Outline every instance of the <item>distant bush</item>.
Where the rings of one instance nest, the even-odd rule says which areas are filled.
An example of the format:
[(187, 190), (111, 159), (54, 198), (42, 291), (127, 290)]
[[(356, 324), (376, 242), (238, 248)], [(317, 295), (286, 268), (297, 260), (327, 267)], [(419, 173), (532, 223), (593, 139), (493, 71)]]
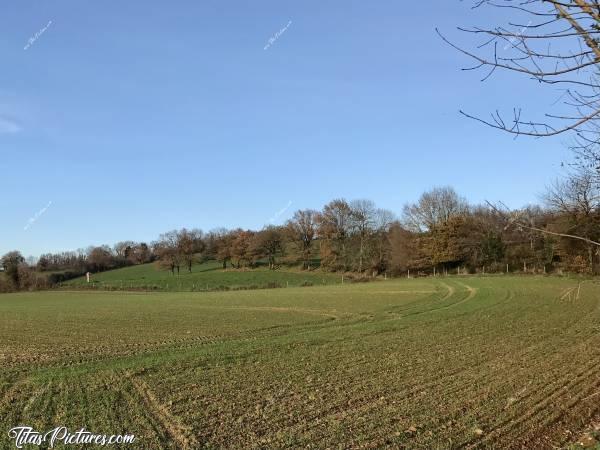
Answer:
[(223, 285), (219, 285), (213, 290), (222, 291), (229, 291), (231, 289), (230, 286)]
[(3, 277), (0, 277), (0, 293), (5, 293), (12, 292), (14, 289), (12, 283)]
[(47, 278), (50, 284), (57, 284), (73, 279), (83, 276), (86, 272), (76, 271), (64, 271), (66, 272), (53, 273), (48, 275)]

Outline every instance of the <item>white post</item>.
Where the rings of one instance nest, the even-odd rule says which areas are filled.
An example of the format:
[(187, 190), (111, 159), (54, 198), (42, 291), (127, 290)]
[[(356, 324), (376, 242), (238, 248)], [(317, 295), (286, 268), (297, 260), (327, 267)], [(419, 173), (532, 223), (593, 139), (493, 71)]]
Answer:
[(410, 280), (410, 269), (408, 269), (408, 277)]
[(90, 283), (90, 272), (87, 272), (86, 275), (87, 283)]

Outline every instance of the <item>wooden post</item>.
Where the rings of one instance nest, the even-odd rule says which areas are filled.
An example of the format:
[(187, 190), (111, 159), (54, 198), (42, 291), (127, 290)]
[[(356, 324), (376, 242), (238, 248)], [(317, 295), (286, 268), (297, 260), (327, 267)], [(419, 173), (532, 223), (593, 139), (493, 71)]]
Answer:
[(342, 274), (342, 280), (341, 281), (343, 285), (344, 283), (344, 277)]
[(523, 263), (524, 267), (523, 269), (524, 273), (527, 271), (527, 268), (525, 260)]
[(508, 275), (509, 271), (509, 265), (507, 262), (506, 267), (506, 272)]
[(410, 280), (410, 269), (408, 269), (408, 276), (407, 276)]
[(433, 270), (433, 274), (435, 278), (436, 275), (436, 268), (434, 265)]

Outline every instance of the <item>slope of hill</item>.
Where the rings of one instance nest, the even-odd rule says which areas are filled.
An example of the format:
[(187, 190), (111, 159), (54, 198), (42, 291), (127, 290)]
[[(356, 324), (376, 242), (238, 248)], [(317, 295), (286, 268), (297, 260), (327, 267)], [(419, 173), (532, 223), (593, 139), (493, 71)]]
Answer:
[(341, 276), (317, 271), (304, 271), (287, 268), (272, 271), (265, 268), (249, 269), (229, 269), (223, 270), (220, 263), (212, 261), (193, 265), (191, 274), (183, 267), (179, 274), (172, 275), (171, 272), (159, 269), (155, 264), (146, 264), (128, 267), (95, 274), (92, 274), (91, 283), (88, 284), (85, 277), (81, 277), (62, 284), (63, 287), (68, 287), (108, 289), (146, 289), (153, 290), (186, 291), (221, 290), (247, 288), (258, 288), (334, 284), (341, 282)]

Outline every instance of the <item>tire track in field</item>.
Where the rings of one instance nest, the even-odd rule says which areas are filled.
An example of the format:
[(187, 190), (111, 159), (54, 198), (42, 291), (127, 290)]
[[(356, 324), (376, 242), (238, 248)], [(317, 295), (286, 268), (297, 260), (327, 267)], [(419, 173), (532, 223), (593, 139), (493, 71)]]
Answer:
[[(302, 322), (294, 324), (279, 325), (229, 334), (202, 335), (190, 337), (168, 338), (157, 341), (143, 342), (136, 342), (114, 345), (105, 344), (86, 347), (71, 345), (60, 347), (60, 353), (75, 352), (82, 357), (71, 361), (54, 361), (49, 364), (44, 364), (43, 360), (52, 360), (49, 355), (41, 360), (36, 357), (25, 358), (15, 362), (19, 364), (28, 364), (30, 369), (34, 364), (36, 368), (65, 367), (103, 360), (110, 356), (126, 356), (158, 350), (171, 347), (176, 348), (188, 348), (197, 345), (205, 345), (232, 341), (246, 341), (281, 335), (278, 331), (306, 325), (323, 325), (335, 320), (349, 319), (359, 317), (359, 314), (350, 313), (337, 315), (325, 310), (277, 307), (227, 307), (219, 309), (229, 309), (255, 311), (267, 311), (301, 313), (328, 318), (325, 322), (316, 321)], [(99, 353), (93, 354), (97, 349), (111, 351), (111, 355)], [(125, 353), (117, 355), (114, 352), (115, 348)], [(91, 358), (86, 358), (85, 355), (92, 353)]]
[(440, 300), (440, 301), (444, 301), (450, 298), (454, 295), (455, 291), (455, 289), (453, 286), (449, 285), (444, 282), (440, 282), (441, 285), (445, 287), (448, 291)]
[[(380, 322), (383, 322), (399, 320), (403, 318), (429, 313), (434, 311), (448, 307), (448, 305), (429, 308), (424, 310), (419, 310), (412, 312), (409, 311), (414, 310), (419, 308), (420, 300), (416, 300), (417, 305), (404, 309), (402, 309), (398, 312), (394, 312), (395, 317)], [(428, 305), (435, 305), (439, 303), (447, 300), (451, 298), (455, 295), (456, 291), (454, 287), (443, 282), (439, 282), (443, 287), (447, 289), (447, 291), (440, 299), (434, 300), (429, 299)]]
[(159, 402), (155, 395), (146, 383), (142, 380), (136, 377), (134, 373), (128, 372), (124, 375), (137, 393), (144, 410), (150, 413), (160, 425), (165, 433), (177, 444), (177, 448), (186, 449), (195, 449), (200, 447), (190, 428), (183, 425), (171, 413), (168, 408)]
[(478, 293), (478, 289), (457, 281), (457, 283), (467, 289), (468, 293), (467, 297), (459, 301), (447, 306), (447, 308), (454, 307), (467, 302), (474, 298), (477, 294)]
[(568, 288), (560, 292), (562, 293), (558, 294), (560, 295), (560, 299), (561, 301), (566, 299), (567, 295), (568, 296), (570, 301), (571, 299), (571, 295), (577, 287), (571, 287), (573, 288)]
[[(468, 295), (464, 298), (455, 302), (449, 304), (434, 308), (418, 312), (403, 315), (402, 317), (405, 317), (430, 313), (442, 311), (459, 305), (471, 300), (477, 295), (478, 289), (472, 287), (462, 283), (456, 282), (467, 289)], [(449, 292), (439, 301), (444, 301), (449, 299), (453, 297), (456, 292), (455, 288), (442, 282), (441, 284), (448, 288)]]
[[(42, 369), (65, 368), (123, 358), (168, 350), (182, 350), (200, 346), (227, 343), (238, 343), (256, 341), (263, 339), (275, 338), (285, 336), (289, 330), (297, 327), (303, 333), (313, 333), (312, 327), (320, 327), (327, 326), (334, 323), (330, 320), (326, 322), (304, 322), (293, 325), (287, 325), (275, 326), (225, 335), (196, 336), (170, 339), (151, 342), (138, 342), (119, 345), (117, 350), (126, 350), (122, 353), (115, 353), (114, 346), (105, 345), (88, 348), (74, 347), (67, 347), (66, 350), (76, 349), (84, 352), (99, 348), (104, 349), (113, 353), (99, 353), (93, 354), (89, 357), (84, 356), (67, 361), (62, 360), (54, 361), (50, 364), (31, 365), (37, 362), (34, 358), (26, 361), (30, 365), (14, 368), (15, 373), (29, 374), (32, 369)], [(62, 347), (61, 352), (66, 349)]]

